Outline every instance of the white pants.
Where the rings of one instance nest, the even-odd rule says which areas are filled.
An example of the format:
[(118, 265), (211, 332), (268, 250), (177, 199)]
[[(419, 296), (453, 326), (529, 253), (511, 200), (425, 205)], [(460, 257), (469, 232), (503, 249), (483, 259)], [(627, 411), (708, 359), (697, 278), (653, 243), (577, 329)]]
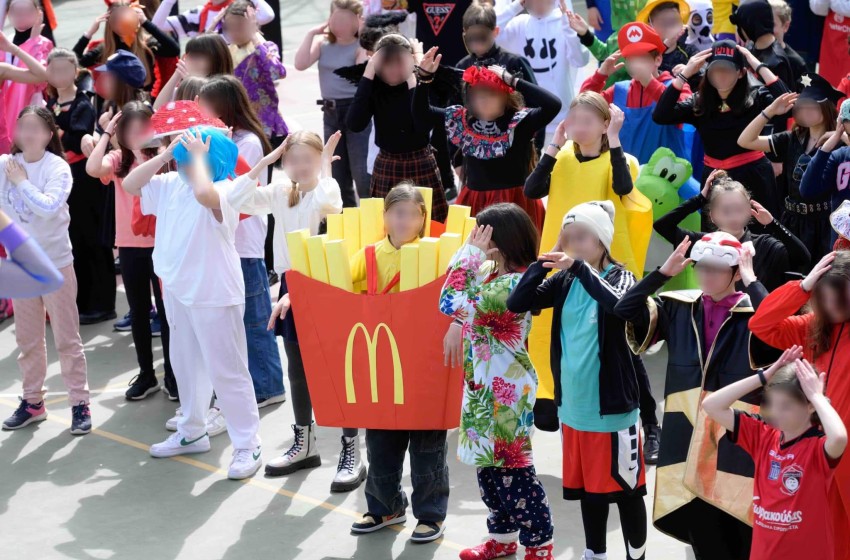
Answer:
[(247, 344), (243, 320), (244, 304), (225, 307), (189, 308), (163, 289), (163, 296), (171, 336), (170, 357), (179, 391), (182, 415), (177, 427), (178, 432), (189, 441), (203, 436), (206, 431), (205, 417), (214, 391), (225, 419), (229, 436), (235, 449), (253, 449), (260, 445), (259, 431), (259, 416), (255, 394), (248, 367)]

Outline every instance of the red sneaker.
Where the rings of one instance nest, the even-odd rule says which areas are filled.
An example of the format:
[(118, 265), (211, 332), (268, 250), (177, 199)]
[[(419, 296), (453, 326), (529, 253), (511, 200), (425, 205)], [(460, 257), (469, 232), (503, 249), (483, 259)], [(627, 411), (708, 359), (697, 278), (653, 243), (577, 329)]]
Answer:
[(501, 543), (493, 539), (489, 540), (475, 547), (466, 549), (460, 552), (460, 560), (491, 560), (515, 554), (517, 551), (517, 542)]
[(553, 551), (553, 543), (548, 544), (536, 547), (526, 547), (524, 560), (554, 560), (555, 558)]

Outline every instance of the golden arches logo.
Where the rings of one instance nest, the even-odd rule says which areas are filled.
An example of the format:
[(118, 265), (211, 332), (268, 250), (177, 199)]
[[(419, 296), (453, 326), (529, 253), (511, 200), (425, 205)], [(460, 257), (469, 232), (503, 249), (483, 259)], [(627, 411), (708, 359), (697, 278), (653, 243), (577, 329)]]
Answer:
[(378, 341), (381, 331), (385, 333), (390, 345), (393, 365), (394, 404), (404, 404), (404, 389), (401, 360), (395, 338), (389, 327), (384, 323), (377, 324), (371, 336), (363, 322), (356, 324), (351, 330), (346, 344), (345, 365), (345, 379), (346, 399), (349, 404), (356, 403), (353, 373), (353, 355), (354, 343), (358, 333), (362, 332), (366, 342), (368, 356), (371, 393), (371, 399), (373, 403), (378, 403), (377, 358)]

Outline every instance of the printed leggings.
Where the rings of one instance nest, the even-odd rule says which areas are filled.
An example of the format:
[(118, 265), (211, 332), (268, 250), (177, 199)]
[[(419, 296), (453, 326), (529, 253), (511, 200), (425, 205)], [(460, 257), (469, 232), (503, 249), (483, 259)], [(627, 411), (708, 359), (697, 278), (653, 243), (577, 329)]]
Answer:
[(549, 543), (552, 539), (554, 530), (548, 498), (533, 466), (521, 468), (480, 467), (477, 472), (479, 487), (483, 501), (490, 511), (487, 521), (490, 538), (505, 543), (514, 542), (519, 536), (519, 542), (524, 546), (539, 546)]

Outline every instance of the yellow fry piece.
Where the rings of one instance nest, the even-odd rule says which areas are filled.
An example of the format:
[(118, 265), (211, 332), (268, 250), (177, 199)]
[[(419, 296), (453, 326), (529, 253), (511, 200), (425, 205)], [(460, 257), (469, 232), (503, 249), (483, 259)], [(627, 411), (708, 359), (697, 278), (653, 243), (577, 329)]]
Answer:
[(360, 212), (360, 242), (361, 246), (366, 246), (375, 243), (384, 237), (383, 214), (383, 199), (376, 198), (361, 199)]
[(438, 267), (439, 238), (426, 237), (419, 240), (419, 261), (418, 266), (419, 286), (423, 286), (433, 281), (439, 276)]
[(292, 269), (307, 276), (311, 276), (311, 271), (307, 251), (306, 241), (310, 234), (308, 229), (301, 229), (286, 233), (286, 237)]
[(473, 230), (477, 225), (476, 218), (471, 217), (467, 217), (464, 223), (464, 227), (463, 231), (462, 238), (464, 242), (468, 239), (470, 235)]
[(310, 268), (313, 278), (324, 283), (329, 283), (328, 270), (324, 245), (327, 240), (327, 234), (308, 237), (306, 241), (307, 251)]
[(457, 205), (450, 205), (448, 211), (448, 215), (446, 223), (446, 233), (455, 233), (463, 235), (465, 220), (470, 216), (471, 208), (467, 206)]
[(354, 292), (351, 274), (350, 256), (348, 248), (348, 241), (344, 239), (329, 241), (325, 243), (325, 248), (328, 271), (329, 283), (333, 286), (350, 292)]
[(431, 219), (432, 211), (433, 189), (426, 187), (416, 187), (417, 189), (423, 197), (426, 207), (425, 236), (430, 236)]
[(459, 233), (445, 233), (440, 236), (439, 247), (438, 276), (445, 274), (451, 260), (454, 255), (460, 248), (463, 243), (464, 238)]
[(348, 243), (348, 249), (355, 252), (362, 247), (360, 231), (360, 208), (343, 208), (344, 234), (344, 238)]
[(405, 245), (401, 247), (400, 266), (400, 290), (403, 291), (414, 289), (419, 286), (419, 276), (418, 272), (419, 258), (419, 247), (416, 245)]
[(344, 239), (344, 220), (342, 214), (329, 214), (327, 217), (327, 236), (328, 240), (337, 240)]

